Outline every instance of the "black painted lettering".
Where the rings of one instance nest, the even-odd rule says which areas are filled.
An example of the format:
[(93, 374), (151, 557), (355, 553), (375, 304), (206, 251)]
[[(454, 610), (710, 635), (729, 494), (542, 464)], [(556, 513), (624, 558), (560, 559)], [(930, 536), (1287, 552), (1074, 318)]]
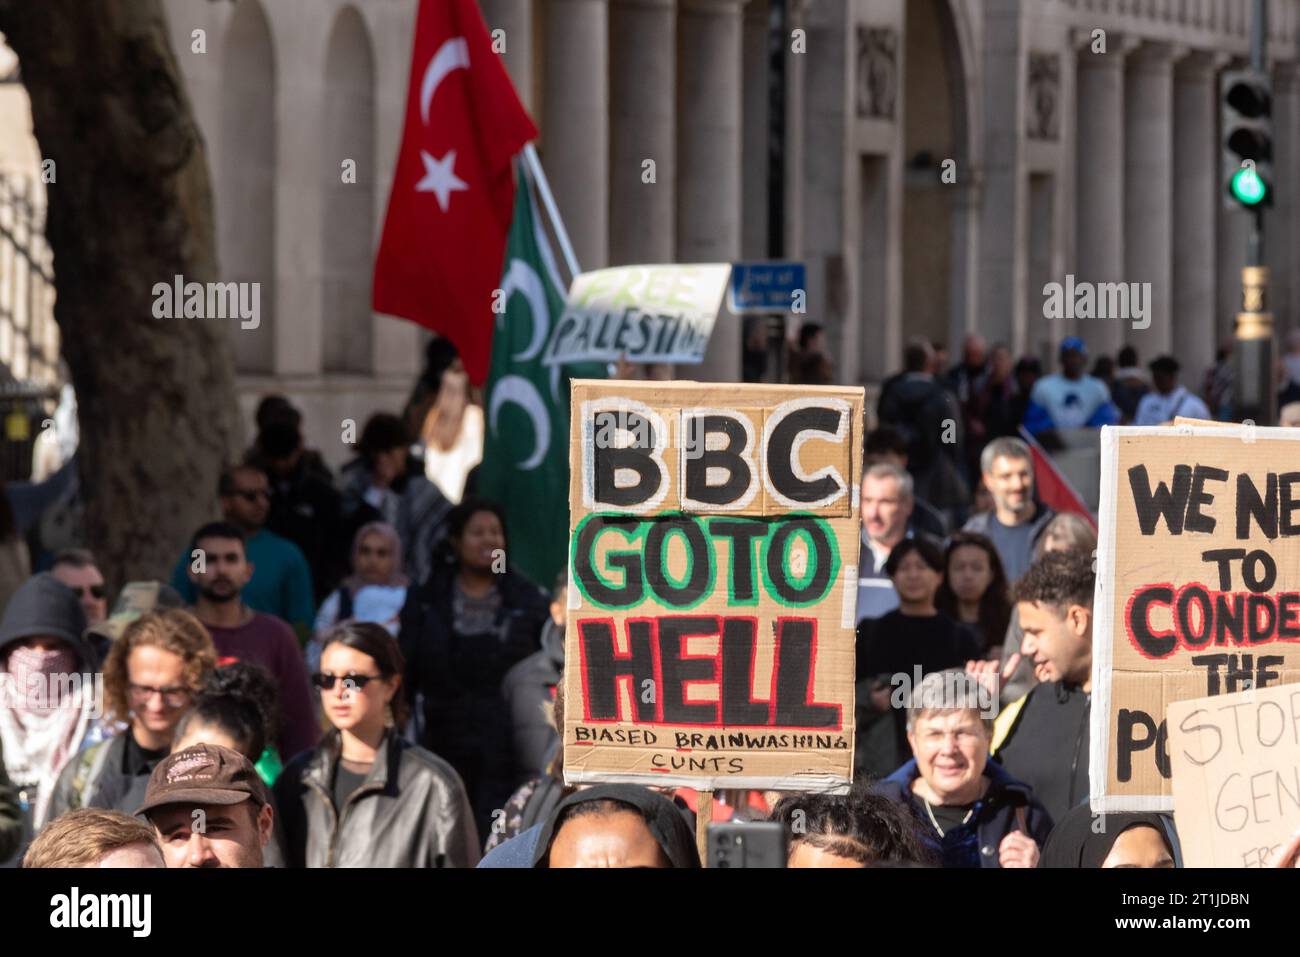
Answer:
[(775, 723), (779, 726), (806, 728), (841, 728), (840, 706), (813, 703), (813, 679), (815, 672), (815, 621), (807, 619), (781, 619), (778, 623), (778, 642), (775, 705)]
[(1221, 680), (1220, 671), (1226, 666), (1228, 655), (1223, 654), (1193, 656), (1190, 660), (1192, 665), (1207, 668), (1207, 696), (1215, 696), (1221, 694)]
[[(635, 440), (627, 448), (617, 448), (613, 442), (595, 441), (592, 450), (593, 486), (596, 500), (602, 504), (618, 508), (634, 508), (650, 500), (659, 490), (663, 477), (658, 464), (652, 457), (654, 432), (650, 422), (638, 412), (628, 412), (622, 424)], [(600, 435), (602, 427), (609, 433), (609, 424), (602, 417), (613, 413), (603, 412), (594, 417), (592, 435)], [(619, 471), (630, 471), (637, 477), (633, 484), (620, 486), (616, 483)]]
[(833, 476), (827, 475), (812, 481), (801, 480), (795, 473), (794, 442), (804, 432), (815, 432), (835, 436), (846, 413), (838, 409), (812, 406), (789, 412), (773, 429), (766, 450), (767, 473), (774, 489), (789, 500), (803, 504), (814, 503), (833, 496), (842, 487)]
[(630, 677), (633, 689), (632, 700), (638, 722), (650, 722), (655, 719), (656, 707), (655, 701), (646, 702), (638, 692), (645, 680), (654, 680), (654, 654), (650, 621), (636, 620), (627, 622), (629, 654), (621, 657), (616, 653), (612, 623), (607, 620), (583, 620), (578, 623), (579, 639), (582, 651), (581, 665), (585, 678), (586, 720), (616, 720), (620, 719), (618, 687), (620, 675)]
[(731, 539), (730, 562), (731, 575), (730, 598), (732, 602), (744, 604), (756, 601), (756, 572), (753, 560), (753, 542), (766, 536), (770, 527), (764, 522), (748, 520), (714, 519), (709, 522), (710, 534)]
[(1183, 527), (1185, 531), (1212, 533), (1216, 526), (1216, 520), (1213, 516), (1205, 514), (1201, 509), (1213, 505), (1214, 496), (1205, 490), (1206, 481), (1226, 482), (1230, 474), (1226, 470), (1197, 464), (1194, 470), (1191, 493), (1188, 500), (1188, 507)]
[(644, 596), (644, 579), (640, 549), (607, 552), (604, 561), (607, 566), (622, 572), (624, 580), (622, 586), (612, 586), (606, 583), (597, 572), (593, 563), (596, 542), (603, 531), (609, 528), (618, 528), (628, 534), (639, 524), (636, 520), (594, 514), (580, 528), (574, 550), (574, 573), (583, 591), (597, 604), (610, 608), (631, 608), (640, 603)]
[(719, 723), (719, 703), (688, 703), (685, 699), (685, 684), (689, 681), (718, 681), (717, 662), (710, 658), (684, 658), (684, 639), (689, 636), (718, 634), (719, 618), (712, 616), (674, 616), (659, 619), (658, 628), (662, 681), (663, 721), (669, 724), (704, 724), (715, 725)]
[(1141, 534), (1145, 536), (1153, 535), (1160, 518), (1164, 518), (1171, 535), (1181, 535), (1191, 489), (1192, 469), (1187, 465), (1175, 465), (1171, 485), (1161, 482), (1152, 493), (1148, 471), (1145, 465), (1135, 465), (1128, 470), (1128, 476), (1133, 496)]
[(1243, 471), (1237, 477), (1236, 520), (1236, 537), (1243, 540), (1251, 537), (1250, 526), (1252, 518), (1265, 536), (1271, 540), (1277, 538), (1278, 528), (1278, 478), (1274, 472), (1267, 475), (1265, 495), (1262, 499), (1250, 475)]
[(769, 703), (752, 701), (753, 672), (756, 640), (756, 621), (751, 619), (726, 618), (723, 623), (722, 646), (722, 674), (720, 691), (722, 702), (722, 725), (729, 727), (764, 726), (770, 723), (771, 711)]
[[(713, 506), (725, 506), (737, 501), (748, 489), (753, 479), (751, 467), (742, 456), (747, 450), (748, 437), (744, 425), (734, 417), (716, 414), (686, 416), (683, 421), (689, 440), (687, 444), (684, 495), (695, 502)], [(726, 436), (727, 444), (724, 449), (709, 449), (707, 439), (711, 435)], [(722, 470), (727, 476), (719, 485), (709, 485), (707, 479), (711, 469)]]

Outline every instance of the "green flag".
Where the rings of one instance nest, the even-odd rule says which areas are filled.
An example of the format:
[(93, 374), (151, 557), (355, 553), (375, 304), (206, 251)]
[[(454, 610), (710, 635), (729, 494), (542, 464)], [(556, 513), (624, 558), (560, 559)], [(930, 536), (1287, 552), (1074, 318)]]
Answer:
[(504, 312), (498, 312), (484, 403), (487, 420), (483, 459), (478, 481), (478, 493), (501, 504), (507, 517), (508, 565), (549, 591), (567, 561), (570, 422), (569, 377), (605, 378), (608, 370), (601, 364), (585, 364), (580, 367), (547, 367), (542, 360), (553, 329), (563, 310), (565, 299), (548, 238), (541, 226), (533, 185), (524, 164), (519, 164), (513, 218), (508, 237), (501, 286)]

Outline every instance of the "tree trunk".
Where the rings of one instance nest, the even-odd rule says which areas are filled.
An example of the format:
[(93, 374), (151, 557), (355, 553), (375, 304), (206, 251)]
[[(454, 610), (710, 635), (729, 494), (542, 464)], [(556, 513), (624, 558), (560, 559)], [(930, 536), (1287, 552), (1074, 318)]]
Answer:
[(79, 406), (81, 487), (86, 501), (86, 537), (111, 585), (142, 578), (167, 578), (176, 557), (198, 525), (216, 516), (216, 482), (220, 470), (241, 439), (227, 326), (238, 319), (154, 319), (154, 283), (216, 280), (212, 199), (205, 150), (173, 52), (160, 0), (0, 0), (0, 29), (19, 58), (21, 77), (31, 98), (34, 130), (44, 158), (55, 162), (54, 181), (48, 184), (47, 236), (53, 252), (57, 297), (54, 313)]

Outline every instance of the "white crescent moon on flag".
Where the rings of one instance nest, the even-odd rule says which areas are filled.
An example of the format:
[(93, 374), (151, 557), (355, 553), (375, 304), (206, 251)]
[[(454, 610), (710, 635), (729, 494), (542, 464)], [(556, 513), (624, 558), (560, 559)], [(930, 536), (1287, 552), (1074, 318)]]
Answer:
[(444, 42), (430, 61), (422, 78), (420, 96), (421, 113), (424, 124), (428, 125), (430, 104), (437, 89), (444, 78), (456, 68), (469, 68), (468, 44), (463, 37), (455, 37)]
[[(502, 283), (502, 290), (507, 301), (514, 292), (520, 292), (528, 302), (532, 320), (532, 332), (530, 341), (525, 349), (513, 356), (513, 361), (530, 361), (540, 352), (546, 340), (549, 329), (549, 311), (541, 278), (528, 264), (518, 259), (512, 259), (506, 275)], [(503, 318), (503, 314), (496, 318), (499, 326)]]
[(550, 444), (550, 423), (540, 395), (531, 381), (518, 375), (508, 375), (501, 378), (493, 389), (489, 404), (489, 425), (493, 432), (497, 432), (497, 424), (501, 407), (507, 402), (512, 402), (521, 407), (533, 422), (536, 446), (531, 455), (516, 467), (520, 470), (532, 470), (542, 463)]

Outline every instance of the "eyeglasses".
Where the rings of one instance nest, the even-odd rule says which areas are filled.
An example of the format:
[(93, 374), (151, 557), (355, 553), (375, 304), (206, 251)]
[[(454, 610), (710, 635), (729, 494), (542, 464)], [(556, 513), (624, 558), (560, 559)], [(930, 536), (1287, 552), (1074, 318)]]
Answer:
[(80, 601), (84, 599), (87, 591), (96, 599), (104, 599), (107, 593), (107, 589), (103, 584), (89, 586), (88, 588), (79, 586), (70, 588)]
[(322, 673), (316, 673), (311, 676), (311, 681), (314, 687), (320, 690), (328, 690), (333, 688), (337, 682), (341, 680), (345, 689), (355, 688), (357, 690), (363, 689), (367, 683), (373, 680), (380, 680), (384, 677), (380, 675), (372, 675), (348, 674), (340, 676)]
[(183, 687), (172, 687), (158, 688), (130, 683), (127, 688), (133, 700), (143, 703), (147, 701), (155, 694), (161, 695), (165, 705), (171, 708), (182, 707), (188, 703), (192, 694), (191, 689)]
[(255, 502), (261, 499), (269, 499), (270, 495), (268, 490), (264, 489), (258, 489), (254, 490), (236, 490), (235, 494), (246, 502)]

